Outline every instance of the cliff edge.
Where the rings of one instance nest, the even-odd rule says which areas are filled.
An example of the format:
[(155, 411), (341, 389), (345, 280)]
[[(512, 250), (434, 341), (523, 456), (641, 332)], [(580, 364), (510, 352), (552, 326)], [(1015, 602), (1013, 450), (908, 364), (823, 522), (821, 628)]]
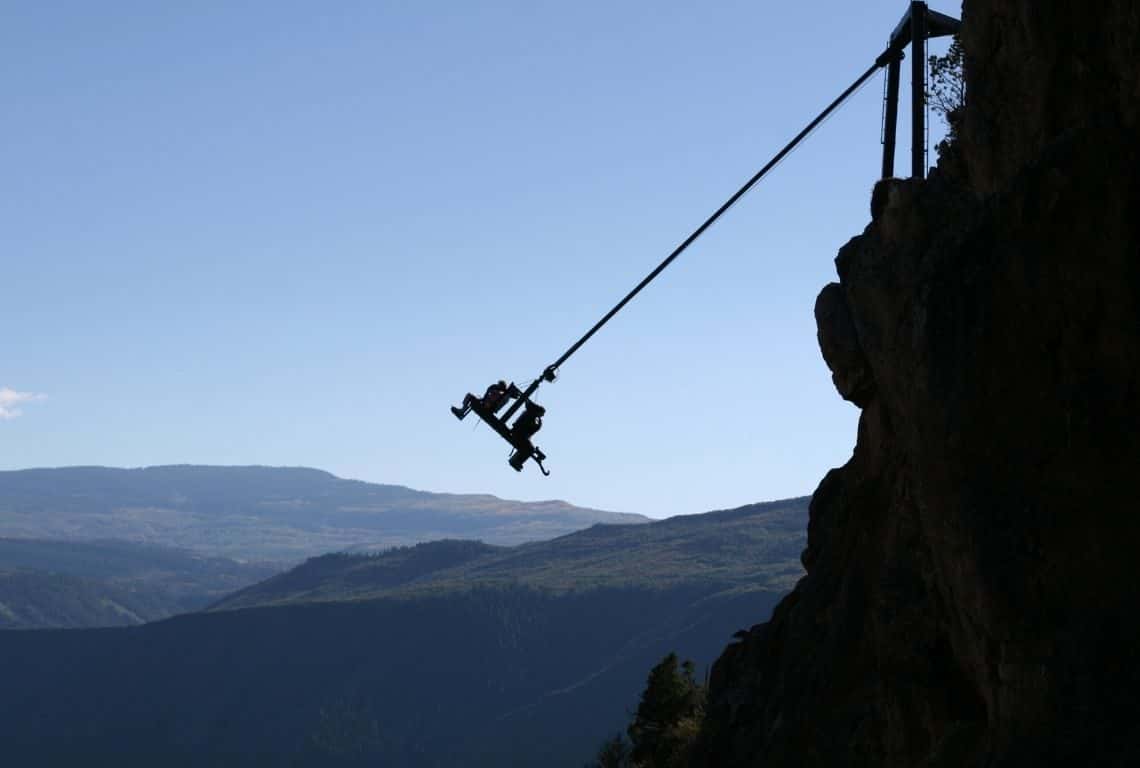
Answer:
[(963, 13), (968, 98), (956, 153), (925, 181), (883, 181), (873, 221), (835, 259), (840, 282), (825, 286), (816, 304), (820, 345), (841, 395), (863, 409), (851, 461), (826, 475), (812, 499), (805, 576), (772, 616), (726, 650), (712, 669), (707, 717), (698, 745), (698, 766), (1008, 766), (1140, 764), (1140, 743), (1132, 729), (1140, 712), (1139, 507), (1132, 484), (1140, 463), (1140, 4), (1111, 0), (1091, 6), (1069, 0), (966, 0)]

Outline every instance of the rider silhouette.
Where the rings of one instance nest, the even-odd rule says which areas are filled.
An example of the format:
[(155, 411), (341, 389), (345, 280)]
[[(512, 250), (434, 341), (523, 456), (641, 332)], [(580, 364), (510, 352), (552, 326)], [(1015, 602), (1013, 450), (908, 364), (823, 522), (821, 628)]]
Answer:
[[(512, 444), (515, 448), (515, 453), (509, 458), (509, 464), (517, 471), (521, 471), (527, 459), (531, 457), (536, 450), (530, 439), (542, 428), (542, 417), (545, 413), (545, 408), (527, 400), (524, 412), (515, 422), (511, 430)], [(540, 461), (544, 457), (540, 455)]]
[(451, 407), (451, 411), (459, 420), (463, 420), (472, 407), (473, 403), (478, 402), (491, 414), (495, 414), (506, 404), (508, 400), (521, 394), (513, 384), (508, 385), (503, 379), (489, 385), (481, 398), (470, 393), (466, 394), (461, 407)]

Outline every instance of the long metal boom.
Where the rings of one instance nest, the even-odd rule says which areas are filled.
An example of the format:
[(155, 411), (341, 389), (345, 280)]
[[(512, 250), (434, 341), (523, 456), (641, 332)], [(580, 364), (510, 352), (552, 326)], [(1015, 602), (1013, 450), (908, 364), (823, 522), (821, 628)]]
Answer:
[(588, 331), (548, 367), (546, 371), (554, 371), (562, 365), (618, 312), (665, 269), (779, 163), (822, 122), (868, 80), (879, 69), (890, 61), (891, 51), (888, 50), (870, 67), (791, 140), (762, 168), (756, 173), (679, 245), (651, 272)]
[(534, 380), (501, 418), (506, 422), (538, 388), (543, 380), (553, 381), (557, 370), (651, 282), (790, 153), (817, 127), (837, 109), (882, 67), (899, 58), (900, 52), (893, 48), (889, 48), (877, 58), (875, 62), (794, 137), (766, 164), (758, 171), (679, 245), (654, 269), (592, 327)]

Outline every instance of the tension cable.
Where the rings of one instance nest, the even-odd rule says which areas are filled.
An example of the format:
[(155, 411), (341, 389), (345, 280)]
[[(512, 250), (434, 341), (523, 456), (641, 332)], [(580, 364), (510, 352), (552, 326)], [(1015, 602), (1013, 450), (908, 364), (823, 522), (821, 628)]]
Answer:
[(522, 398), (516, 401), (502, 418), (507, 421), (524, 401), (537, 390), (542, 381), (554, 382), (558, 369), (650, 283), (789, 154), (810, 134), (878, 71), (901, 53), (889, 48), (862, 74), (817, 116), (811, 121), (766, 164), (729, 198), (679, 245), (654, 269), (580, 338), (565, 351), (556, 361), (545, 368), (541, 375), (528, 386)]
[[(679, 256), (787, 156), (837, 109), (865, 84), (878, 70), (902, 57), (901, 47), (893, 44), (862, 74), (727, 200), (593, 326), (522, 391), (504, 382), (493, 384), (481, 398), (469, 393), (460, 407), (452, 407), (452, 413), (461, 420), (472, 409), (513, 447), (510, 465), (520, 472), (526, 459), (534, 459), (544, 474), (549, 474), (542, 463), (547, 456), (530, 440), (540, 428), (546, 410), (530, 399), (543, 382), (555, 382), (558, 369)], [(512, 427), (507, 425), (511, 418), (524, 404), (527, 410)], [(496, 412), (513, 399), (512, 403), (500, 418)]]

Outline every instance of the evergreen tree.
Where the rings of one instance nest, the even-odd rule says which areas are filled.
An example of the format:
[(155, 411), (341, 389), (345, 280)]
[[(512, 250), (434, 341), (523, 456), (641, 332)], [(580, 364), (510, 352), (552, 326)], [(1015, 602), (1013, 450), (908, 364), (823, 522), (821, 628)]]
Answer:
[(686, 764), (689, 751), (698, 731), (703, 712), (705, 693), (694, 677), (694, 665), (690, 660), (680, 663), (675, 653), (670, 653), (651, 670), (635, 718), (627, 730), (633, 746), (630, 757), (638, 768), (672, 768)]
[(947, 136), (935, 147), (941, 160), (950, 160), (955, 153), (959, 131), (962, 122), (966, 93), (964, 66), (965, 56), (959, 39), (956, 34), (945, 56), (929, 56), (929, 89), (926, 95), (928, 104), (945, 121), (947, 128)]

